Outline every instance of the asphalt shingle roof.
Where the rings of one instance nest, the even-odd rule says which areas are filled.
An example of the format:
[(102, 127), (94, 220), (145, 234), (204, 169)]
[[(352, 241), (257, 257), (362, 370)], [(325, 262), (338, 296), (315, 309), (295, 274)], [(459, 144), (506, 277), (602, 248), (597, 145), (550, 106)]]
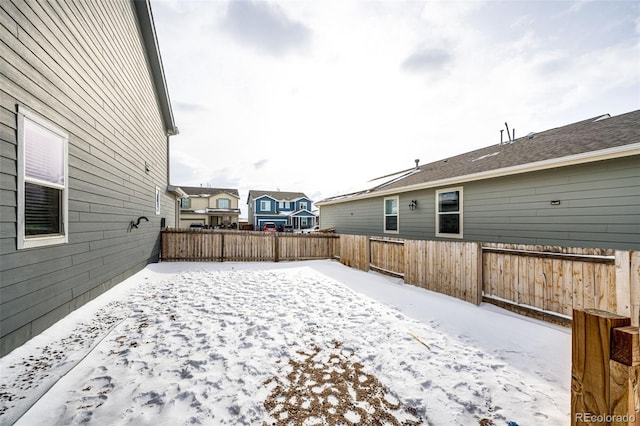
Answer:
[(249, 199), (254, 199), (259, 197), (265, 195), (269, 196), (275, 199), (284, 201), (293, 200), (301, 198), (309, 198), (304, 193), (300, 192), (271, 191), (259, 190), (249, 190)]
[(595, 117), (568, 125), (517, 138), (512, 142), (492, 145), (487, 147), (419, 166), (419, 170), (408, 170), (404, 177), (397, 178), (362, 192), (333, 197), (322, 201), (330, 201), (334, 199), (347, 199), (363, 193), (374, 193), (379, 191), (400, 188), (501, 169), (511, 167), (524, 166), (528, 164), (638, 143), (640, 143), (640, 110), (611, 117), (607, 115)]
[(179, 186), (185, 193), (191, 196), (206, 195), (213, 196), (222, 193), (227, 193), (233, 195), (239, 199), (239, 194), (237, 189), (215, 188), (197, 187)]

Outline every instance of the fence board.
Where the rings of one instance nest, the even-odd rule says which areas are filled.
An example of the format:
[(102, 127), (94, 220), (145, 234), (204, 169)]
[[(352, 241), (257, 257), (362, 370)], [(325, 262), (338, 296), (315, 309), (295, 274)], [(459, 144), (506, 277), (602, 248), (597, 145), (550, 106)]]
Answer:
[(596, 307), (595, 278), (595, 264), (591, 263), (585, 263), (582, 265), (583, 269), (583, 297), (584, 297), (583, 301), (584, 309), (593, 309)]
[(481, 275), (478, 264), (479, 260), (479, 247), (477, 243), (433, 241), (406, 240), (404, 244), (405, 255), (405, 272), (404, 279), (406, 283), (418, 286), (429, 290), (438, 292), (476, 304), (480, 303), (481, 296), (478, 285)]
[(609, 291), (615, 295), (615, 300), (617, 308), (617, 314), (625, 316), (631, 316), (631, 311), (630, 306), (631, 302), (630, 298), (631, 294), (630, 287), (630, 270), (631, 266), (630, 261), (630, 252), (626, 251), (616, 250), (615, 255), (615, 276), (612, 283), (610, 281), (610, 288), (612, 284), (614, 289)]
[(380, 270), (387, 273), (391, 273), (396, 275), (403, 276), (405, 272), (405, 255), (404, 240), (381, 238), (370, 238), (370, 267)]
[(340, 262), (347, 266), (353, 267), (360, 270), (368, 271), (369, 267), (369, 239), (367, 236), (349, 235), (340, 235)]
[(632, 325), (637, 327), (640, 326), (640, 251), (636, 251), (631, 253), (630, 258), (630, 276), (629, 281), (630, 293), (631, 315), (631, 321)]

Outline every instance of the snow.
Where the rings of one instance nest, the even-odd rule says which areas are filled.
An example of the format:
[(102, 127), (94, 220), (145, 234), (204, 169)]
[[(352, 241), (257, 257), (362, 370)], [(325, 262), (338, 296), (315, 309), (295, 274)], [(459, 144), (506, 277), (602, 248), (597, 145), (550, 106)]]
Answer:
[(300, 424), (368, 424), (388, 419), (407, 424), (460, 425), (496, 424), (565, 424), (569, 422), (571, 330), (519, 316), (488, 304), (477, 306), (406, 284), (400, 280), (372, 272), (365, 273), (328, 260), (285, 263), (161, 263), (152, 265), (77, 310), (0, 360), (0, 423), (21, 425), (86, 424), (182, 425), (293, 424), (293, 420), (304, 419)]

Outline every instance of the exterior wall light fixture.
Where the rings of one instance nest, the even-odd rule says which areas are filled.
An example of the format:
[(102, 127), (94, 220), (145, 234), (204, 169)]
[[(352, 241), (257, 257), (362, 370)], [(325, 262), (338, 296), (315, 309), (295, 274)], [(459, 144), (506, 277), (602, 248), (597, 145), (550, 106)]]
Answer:
[(410, 210), (414, 210), (416, 209), (418, 204), (417, 200), (411, 200), (409, 204), (409, 206)]

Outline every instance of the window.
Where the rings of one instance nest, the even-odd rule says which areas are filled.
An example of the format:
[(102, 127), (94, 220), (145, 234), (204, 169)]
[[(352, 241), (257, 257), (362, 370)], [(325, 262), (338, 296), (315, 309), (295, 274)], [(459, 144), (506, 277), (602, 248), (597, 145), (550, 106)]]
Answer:
[(159, 215), (160, 213), (160, 207), (161, 203), (160, 198), (160, 188), (156, 186), (155, 191), (155, 211), (156, 215)]
[(189, 209), (191, 204), (191, 200), (188, 198), (181, 198), (180, 205), (181, 208), (184, 209)]
[(271, 201), (269, 200), (261, 200), (260, 203), (260, 210), (263, 211), (271, 211)]
[(398, 224), (398, 206), (399, 202), (398, 197), (388, 197), (384, 199), (384, 232), (394, 233), (398, 233), (399, 229)]
[(217, 200), (217, 207), (221, 209), (229, 209), (230, 207), (230, 200), (225, 198), (222, 198)]
[(18, 107), (18, 239), (17, 243), (18, 249), (65, 243), (68, 242), (68, 135), (52, 123), (24, 108)]
[(463, 219), (462, 221), (463, 203), (462, 198), (463, 192), (461, 187), (436, 191), (436, 236), (459, 238), (463, 238)]
[(308, 203), (306, 201), (302, 201), (301, 203), (300, 201), (300, 209), (308, 209)]

